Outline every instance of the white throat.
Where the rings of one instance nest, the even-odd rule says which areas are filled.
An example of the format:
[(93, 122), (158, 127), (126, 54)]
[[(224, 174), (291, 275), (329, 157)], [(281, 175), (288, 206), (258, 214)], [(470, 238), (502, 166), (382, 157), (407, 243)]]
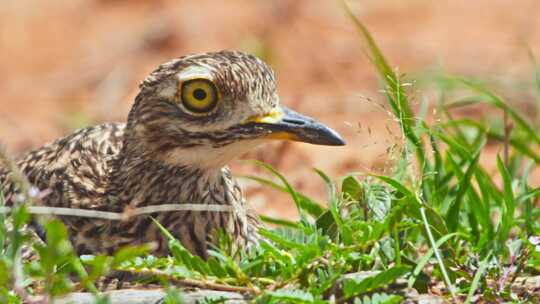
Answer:
[(162, 161), (170, 165), (196, 167), (206, 171), (218, 171), (229, 163), (229, 162), (262, 144), (264, 141), (260, 139), (253, 140), (247, 140), (241, 141), (217, 148), (206, 146), (198, 146), (190, 148), (177, 148), (170, 151), (162, 156)]

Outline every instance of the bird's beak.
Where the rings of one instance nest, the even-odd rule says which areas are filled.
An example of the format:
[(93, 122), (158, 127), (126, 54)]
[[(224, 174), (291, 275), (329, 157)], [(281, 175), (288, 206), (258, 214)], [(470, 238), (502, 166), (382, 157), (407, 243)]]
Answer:
[(281, 107), (265, 115), (251, 117), (244, 123), (253, 125), (257, 128), (261, 128), (267, 132), (266, 138), (275, 139), (296, 141), (319, 145), (338, 146), (346, 145), (344, 139), (335, 131), (321, 123), (311, 118), (284, 107)]

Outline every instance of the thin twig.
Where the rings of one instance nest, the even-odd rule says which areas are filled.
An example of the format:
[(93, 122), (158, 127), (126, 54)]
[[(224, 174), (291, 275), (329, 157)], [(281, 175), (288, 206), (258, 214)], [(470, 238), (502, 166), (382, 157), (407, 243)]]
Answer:
[(262, 293), (257, 287), (253, 288), (241, 286), (235, 286), (212, 282), (200, 280), (184, 278), (178, 278), (171, 275), (162, 270), (152, 269), (145, 269), (143, 270), (115, 270), (116, 272), (132, 274), (144, 276), (152, 276), (164, 278), (173, 283), (181, 286), (188, 287), (195, 287), (203, 289), (209, 289), (213, 290), (233, 292), (254, 294), (255, 295)]
[[(96, 210), (58, 207), (38, 206), (28, 206), (27, 209), (30, 214), (65, 216), (71, 216), (112, 220), (124, 221), (136, 216), (162, 212), (183, 211), (199, 211), (222, 212), (233, 212), (234, 210), (233, 206), (216, 204), (163, 204), (161, 205), (151, 205), (127, 210), (123, 212), (112, 212)], [(0, 206), (0, 213), (9, 213), (13, 210), (11, 207)]]

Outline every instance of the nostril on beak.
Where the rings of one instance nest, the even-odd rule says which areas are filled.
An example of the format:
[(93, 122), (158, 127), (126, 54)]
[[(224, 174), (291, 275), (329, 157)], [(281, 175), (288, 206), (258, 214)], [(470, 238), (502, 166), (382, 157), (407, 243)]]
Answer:
[(300, 126), (305, 124), (306, 122), (302, 120), (298, 119), (290, 118), (284, 118), (282, 121), (286, 123)]

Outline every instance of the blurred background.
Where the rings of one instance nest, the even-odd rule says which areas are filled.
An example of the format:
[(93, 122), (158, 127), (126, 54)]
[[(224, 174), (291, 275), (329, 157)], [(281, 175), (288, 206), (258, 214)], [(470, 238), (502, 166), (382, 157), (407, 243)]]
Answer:
[[(339, 1), (315, 0), (250, 1), (104, 0), (2, 0), (0, 5), (0, 141), (16, 156), (79, 128), (107, 121), (124, 121), (141, 80), (159, 64), (184, 54), (229, 49), (243, 50), (260, 56), (275, 69), (282, 103), (322, 121), (339, 131), (349, 143), (344, 147), (327, 147), (293, 143), (272, 143), (271, 147), (258, 150), (241, 158), (263, 160), (275, 166), (300, 190), (315, 198), (324, 199), (324, 185), (310, 168), (316, 167), (336, 178), (350, 172), (381, 171), (391, 160), (391, 150), (401, 140), (392, 119), (387, 113), (384, 96), (380, 91), (376, 74), (363, 50), (362, 41)], [(482, 79), (524, 112), (534, 115), (536, 102), (533, 68), (528, 52), (528, 48), (540, 56), (540, 2), (536, 0), (456, 0), (438, 1), (416, 0), (349, 0), (353, 12), (365, 22), (393, 66), (411, 79), (425, 79), (440, 71)], [(292, 201), (286, 196), (244, 181), (251, 206), (268, 215), (292, 217), (296, 214)], [(419, 81), (411, 89), (415, 102), (436, 102), (436, 91)], [(459, 111), (476, 119), (500, 121), (501, 113), (471, 108)], [(262, 174), (253, 165), (238, 161), (232, 164), (238, 174)], [(483, 162), (491, 162), (501, 149), (501, 144), (492, 144)]]

